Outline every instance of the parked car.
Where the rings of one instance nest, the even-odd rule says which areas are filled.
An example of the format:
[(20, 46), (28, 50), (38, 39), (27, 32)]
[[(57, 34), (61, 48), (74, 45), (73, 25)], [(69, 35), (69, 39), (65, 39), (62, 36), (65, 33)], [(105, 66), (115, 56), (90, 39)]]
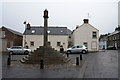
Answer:
[(28, 54), (32, 52), (32, 51), (33, 50), (24, 48), (21, 46), (12, 46), (11, 48), (7, 48), (7, 49), (10, 54), (22, 54), (20, 53), (24, 54)]
[(87, 53), (88, 51), (87, 47), (86, 47), (83, 45), (77, 45), (79, 46), (74, 46), (70, 48), (67, 49), (67, 53), (79, 53), (77, 52)]
[(116, 47), (114, 46), (109, 46), (108, 45), (107, 50), (116, 50)]

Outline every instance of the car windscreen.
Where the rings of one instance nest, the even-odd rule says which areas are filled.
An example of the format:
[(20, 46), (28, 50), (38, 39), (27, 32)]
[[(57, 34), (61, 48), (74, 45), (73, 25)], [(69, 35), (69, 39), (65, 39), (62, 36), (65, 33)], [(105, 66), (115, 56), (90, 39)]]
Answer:
[(79, 48), (83, 48), (83, 46), (79, 46)]
[(76, 46), (73, 46), (72, 49), (76, 48)]
[(17, 49), (22, 49), (22, 47), (17, 47)]
[(17, 49), (17, 47), (13, 47), (10, 49)]

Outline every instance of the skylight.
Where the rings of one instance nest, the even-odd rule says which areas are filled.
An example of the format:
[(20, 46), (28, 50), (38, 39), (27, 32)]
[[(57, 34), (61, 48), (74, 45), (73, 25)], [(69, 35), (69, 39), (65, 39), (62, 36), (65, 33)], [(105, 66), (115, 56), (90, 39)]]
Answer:
[(62, 33), (64, 31), (61, 30), (60, 32)]
[(31, 33), (35, 33), (35, 30), (32, 30)]
[(46, 31), (49, 33), (50, 33), (50, 30)]

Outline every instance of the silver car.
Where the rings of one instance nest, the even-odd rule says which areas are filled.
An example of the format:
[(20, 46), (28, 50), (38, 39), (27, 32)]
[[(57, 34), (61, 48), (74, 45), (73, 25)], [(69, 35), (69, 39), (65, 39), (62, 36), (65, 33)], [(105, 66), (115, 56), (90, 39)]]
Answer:
[(77, 45), (79, 46), (74, 46), (70, 48), (67, 49), (67, 53), (77, 53), (82, 52), (83, 53), (87, 53), (88, 51), (87, 47), (86, 47), (83, 45)]
[(22, 47), (23, 46), (14, 46), (10, 48), (7, 48), (8, 52), (11, 54), (17, 53), (28, 54), (32, 52), (31, 49), (27, 49)]

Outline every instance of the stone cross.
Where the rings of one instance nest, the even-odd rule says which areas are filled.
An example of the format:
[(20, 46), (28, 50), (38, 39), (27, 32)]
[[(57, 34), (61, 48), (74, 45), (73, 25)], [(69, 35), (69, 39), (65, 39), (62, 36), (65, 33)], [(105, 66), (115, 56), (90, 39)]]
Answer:
[(48, 11), (49, 10), (45, 9), (43, 19), (44, 17), (44, 46), (48, 46), (48, 31), (47, 33), (48, 29), (48, 17), (49, 19), (48, 15)]

